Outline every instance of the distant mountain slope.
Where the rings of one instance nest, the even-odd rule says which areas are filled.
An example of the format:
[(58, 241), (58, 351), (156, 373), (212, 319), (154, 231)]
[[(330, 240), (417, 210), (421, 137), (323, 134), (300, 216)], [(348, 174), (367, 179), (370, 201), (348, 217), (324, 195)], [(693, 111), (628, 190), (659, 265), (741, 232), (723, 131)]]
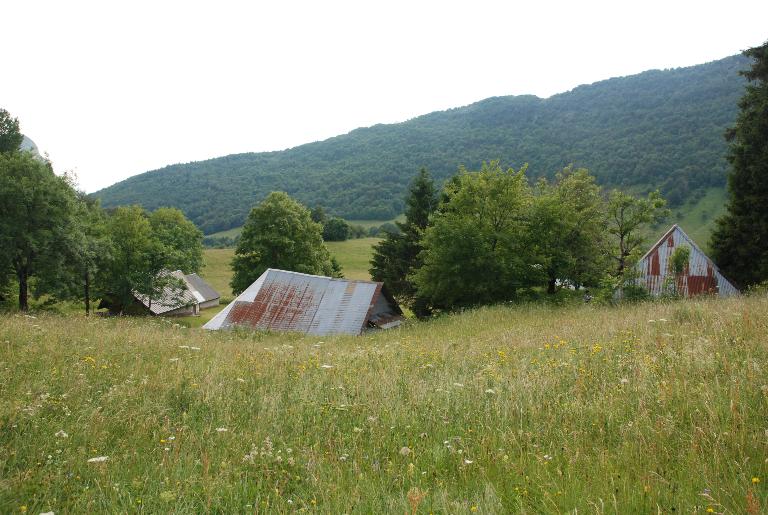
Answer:
[(517, 168), (527, 161), (531, 178), (548, 175), (570, 163), (589, 168), (603, 185), (641, 191), (659, 187), (675, 206), (694, 200), (709, 188), (723, 186), (726, 172), (724, 130), (734, 121), (744, 82), (737, 72), (747, 67), (747, 60), (739, 55), (688, 68), (649, 71), (633, 76), (610, 79), (544, 99), (533, 96), (494, 97), (464, 107), (428, 114), (402, 123), (361, 128), (340, 136), (278, 152), (237, 154), (199, 162), (173, 165), (133, 177), (95, 193), (106, 207), (137, 202), (149, 209), (169, 205), (179, 207), (207, 233), (241, 225), (250, 208), (272, 190), (283, 190), (310, 206), (322, 204), (334, 213), (348, 218), (387, 219), (401, 213), (403, 192), (412, 176), (425, 165), (439, 181), (455, 173), (460, 164), (476, 169), (483, 160), (501, 159), (503, 164)]

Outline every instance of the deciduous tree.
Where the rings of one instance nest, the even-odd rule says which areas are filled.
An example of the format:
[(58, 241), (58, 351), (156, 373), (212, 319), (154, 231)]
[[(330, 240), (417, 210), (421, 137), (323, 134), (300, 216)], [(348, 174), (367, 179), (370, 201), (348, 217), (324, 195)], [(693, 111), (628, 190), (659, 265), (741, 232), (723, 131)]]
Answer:
[(619, 276), (623, 275), (630, 259), (644, 242), (642, 230), (650, 224), (660, 223), (669, 215), (669, 211), (666, 207), (666, 202), (657, 191), (649, 193), (646, 198), (638, 198), (614, 189), (609, 196), (607, 208), (608, 212), (607, 223), (608, 232), (614, 237), (611, 254), (616, 264), (615, 274)]
[(483, 164), (479, 172), (469, 172), (462, 168), (457, 178), (446, 185), (443, 202), (425, 232), (421, 256), (423, 263), (414, 275), (418, 296), (427, 301), (433, 308), (446, 309), (503, 301), (515, 298), (518, 289), (542, 282), (544, 275), (532, 257), (527, 218), (532, 196), (525, 174), (525, 165), (520, 171), (503, 170), (498, 161)]
[(230, 283), (235, 294), (242, 292), (268, 268), (276, 268), (311, 274), (335, 275), (330, 255), (323, 242), (321, 225), (311, 220), (309, 210), (283, 192), (273, 192), (260, 204), (252, 209), (245, 223), (232, 263), (233, 277)]
[(67, 246), (75, 210), (76, 198), (74, 190), (66, 177), (56, 176), (49, 163), (40, 160), (25, 152), (0, 152), (0, 256), (0, 263), (4, 263), (12, 269), (18, 283), (18, 307), (25, 312), (29, 307), (30, 280), (42, 271), (62, 267), (66, 254), (60, 250)]

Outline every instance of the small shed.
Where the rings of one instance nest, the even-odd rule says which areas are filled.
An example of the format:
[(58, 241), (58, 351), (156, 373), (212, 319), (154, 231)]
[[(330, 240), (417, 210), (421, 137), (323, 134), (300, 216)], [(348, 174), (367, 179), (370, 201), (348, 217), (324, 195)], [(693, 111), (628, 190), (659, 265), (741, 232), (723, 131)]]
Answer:
[(401, 309), (382, 283), (376, 282), (333, 278), (268, 268), (258, 279), (205, 325), (204, 329), (215, 330), (236, 327), (264, 330), (300, 332), (315, 335), (343, 334), (358, 335), (367, 329), (377, 328), (386, 329), (400, 325), (404, 319)]
[(160, 275), (169, 276), (175, 280), (164, 286), (162, 291), (157, 297), (150, 299), (148, 296), (134, 292), (134, 297), (141, 304), (153, 315), (174, 316), (180, 316), (197, 315), (199, 311), (199, 301), (189, 287), (184, 274), (180, 271), (164, 272)]
[[(685, 297), (690, 297), (701, 294), (716, 294), (724, 297), (739, 293), (736, 287), (725, 277), (711, 260), (676, 223), (660, 239), (641, 259), (636, 266), (639, 276), (635, 281), (637, 285), (645, 287), (652, 295), (657, 296), (665, 293), (671, 284), (679, 294)], [(690, 248), (689, 262), (680, 277), (675, 278), (671, 266), (670, 258), (675, 250), (683, 245)]]
[(187, 287), (199, 303), (199, 309), (202, 310), (217, 306), (220, 304), (220, 294), (215, 290), (205, 281), (195, 273), (190, 274), (185, 274), (184, 277)]

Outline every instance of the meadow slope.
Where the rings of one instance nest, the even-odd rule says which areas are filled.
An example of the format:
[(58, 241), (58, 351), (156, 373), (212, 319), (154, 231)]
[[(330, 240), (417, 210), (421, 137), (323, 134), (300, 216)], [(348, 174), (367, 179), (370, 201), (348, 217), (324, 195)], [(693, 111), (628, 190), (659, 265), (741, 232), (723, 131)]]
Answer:
[(159, 319), (118, 319), (9, 315), (0, 318), (0, 512), (200, 512), (437, 513), (540, 513), (759, 512), (768, 506), (768, 369), (768, 297), (639, 305), (624, 308), (508, 306), (485, 308), (361, 337), (326, 337), (200, 331)]

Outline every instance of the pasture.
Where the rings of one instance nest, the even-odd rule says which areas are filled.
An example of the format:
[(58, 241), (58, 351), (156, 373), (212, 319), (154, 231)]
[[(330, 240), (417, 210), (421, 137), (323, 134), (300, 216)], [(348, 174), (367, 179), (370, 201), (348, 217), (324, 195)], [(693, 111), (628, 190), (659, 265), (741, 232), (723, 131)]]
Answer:
[(317, 337), (239, 332), (208, 333), (160, 319), (105, 319), (55, 315), (0, 317), (0, 512), (325, 513), (762, 513), (768, 505), (768, 339), (768, 297), (746, 297), (727, 300), (694, 300), (613, 308), (588, 305), (555, 308), (532, 305), (488, 307), (359, 337)]

